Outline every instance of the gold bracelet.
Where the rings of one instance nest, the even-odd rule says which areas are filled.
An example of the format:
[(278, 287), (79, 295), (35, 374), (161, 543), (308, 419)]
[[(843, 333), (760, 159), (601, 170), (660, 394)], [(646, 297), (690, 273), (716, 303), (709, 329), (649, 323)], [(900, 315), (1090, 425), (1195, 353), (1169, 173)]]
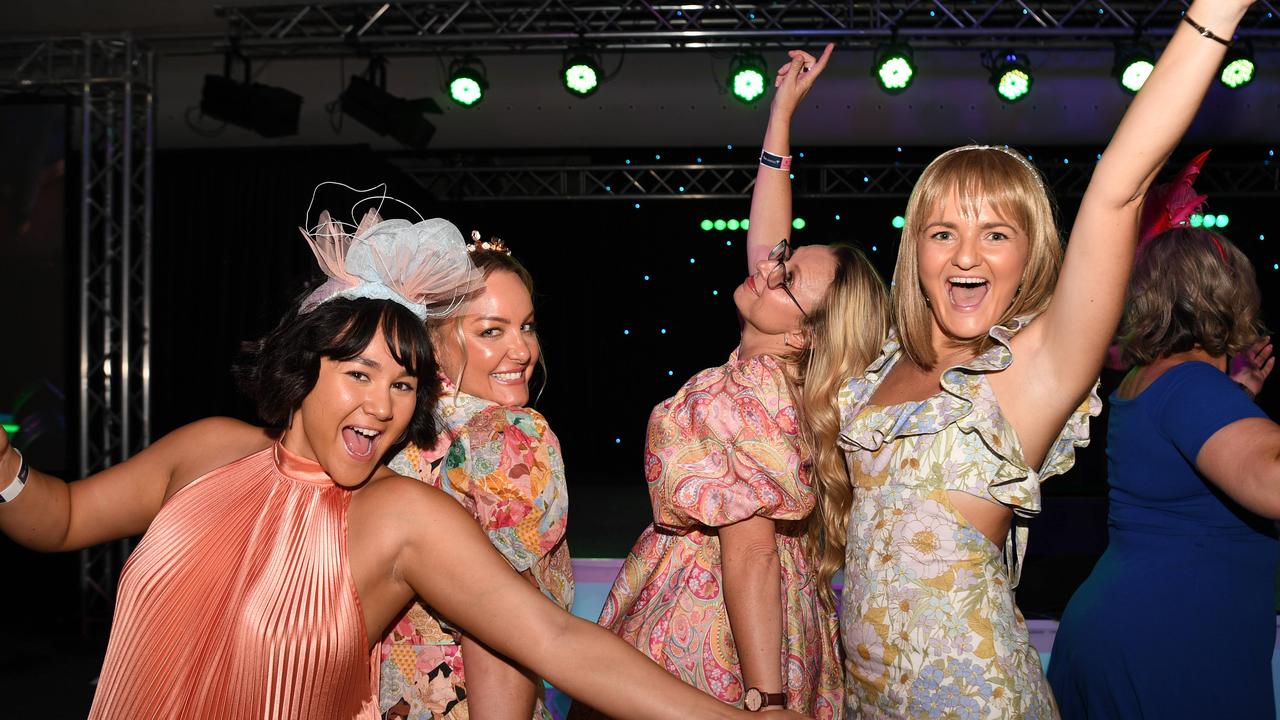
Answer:
[(1217, 42), (1228, 48), (1232, 46), (1233, 42), (1218, 36), (1206, 27), (1199, 24), (1187, 14), (1183, 14), (1183, 20), (1197, 31), (1201, 36)]

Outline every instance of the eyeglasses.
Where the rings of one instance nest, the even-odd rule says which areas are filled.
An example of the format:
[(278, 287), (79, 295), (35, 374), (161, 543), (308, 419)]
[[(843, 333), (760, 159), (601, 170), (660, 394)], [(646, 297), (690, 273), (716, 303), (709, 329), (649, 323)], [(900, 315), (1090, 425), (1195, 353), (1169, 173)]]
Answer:
[(808, 314), (801, 305), (791, 289), (791, 274), (784, 263), (792, 257), (793, 251), (788, 241), (785, 237), (771, 249), (767, 260), (777, 262), (766, 277), (767, 288), (772, 289), (781, 288), (799, 309), (804, 317), (808, 319)]

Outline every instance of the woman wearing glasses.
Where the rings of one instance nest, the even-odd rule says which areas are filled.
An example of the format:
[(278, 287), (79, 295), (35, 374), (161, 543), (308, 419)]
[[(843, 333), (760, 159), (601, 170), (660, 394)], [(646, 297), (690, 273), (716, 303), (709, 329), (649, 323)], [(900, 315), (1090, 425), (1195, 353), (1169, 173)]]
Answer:
[(839, 381), (860, 371), (875, 354), (887, 326), (883, 285), (866, 259), (850, 246), (806, 246), (793, 250), (783, 237), (791, 223), (789, 124), (794, 111), (828, 61), (831, 45), (819, 59), (799, 50), (779, 73), (751, 209), (748, 243), (748, 278), (733, 292), (741, 323), (741, 342), (724, 365), (699, 372), (672, 397), (655, 408), (649, 421), (645, 465), (655, 520), (635, 544), (611, 590), (599, 621), (683, 680), (724, 701), (752, 710), (783, 706), (817, 718), (839, 718), (843, 699), (830, 573), (820, 577), (809, 525), (817, 497), (809, 467), (813, 433), (800, 413), (800, 393), (827, 397), (826, 425), (839, 427), (833, 400)]

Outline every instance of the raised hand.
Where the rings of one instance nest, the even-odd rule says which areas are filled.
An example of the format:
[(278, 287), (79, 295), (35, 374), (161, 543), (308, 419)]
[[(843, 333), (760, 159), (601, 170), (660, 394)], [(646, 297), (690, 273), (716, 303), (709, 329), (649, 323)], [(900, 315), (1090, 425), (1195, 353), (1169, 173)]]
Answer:
[(1261, 390), (1265, 381), (1274, 367), (1275, 361), (1271, 338), (1264, 336), (1242, 352), (1232, 357), (1229, 365), (1228, 373), (1232, 380), (1238, 383), (1252, 396), (1256, 396)]
[(779, 69), (775, 77), (775, 86), (776, 90), (772, 104), (772, 111), (775, 116), (783, 112), (788, 117), (793, 113), (824, 69), (834, 49), (834, 45), (829, 43), (825, 47), (820, 57), (816, 58), (811, 54), (802, 50), (792, 50), (788, 52), (791, 61)]

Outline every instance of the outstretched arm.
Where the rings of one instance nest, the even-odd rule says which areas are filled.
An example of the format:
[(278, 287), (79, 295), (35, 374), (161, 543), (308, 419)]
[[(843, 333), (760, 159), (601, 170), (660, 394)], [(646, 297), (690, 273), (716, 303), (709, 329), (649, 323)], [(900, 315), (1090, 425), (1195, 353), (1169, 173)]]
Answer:
[(776, 538), (776, 523), (768, 517), (755, 516), (718, 529), (722, 561), (723, 597), (746, 688), (754, 687), (765, 693), (786, 692), (782, 663), (783, 633), (781, 581), (781, 567)]
[[(760, 164), (753, 190), (747, 238), (747, 273), (751, 274), (759, 262), (766, 259), (770, 250), (781, 240), (790, 236), (792, 217), (792, 200), (790, 174), (787, 170), (777, 169)], [(801, 50), (788, 51), (791, 61), (779, 70), (775, 79), (775, 91), (762, 150), (778, 156), (790, 156), (790, 124), (794, 112), (825, 67), (833, 50), (833, 45), (828, 44), (819, 59)]]
[[(557, 687), (614, 718), (749, 718), (753, 716), (739, 711), (682, 682), (604, 628), (574, 617), (557, 607), (516, 574), (490, 544), (471, 517), (451, 499), (426, 487), (398, 495), (401, 516), (414, 519), (399, 526), (407, 540), (396, 560), (396, 576), (431, 606), (496, 651), (545, 677)], [(438, 552), (442, 546), (450, 547), (447, 553)]]
[[(1181, 22), (1142, 90), (1134, 98), (1095, 170), (1074, 223), (1054, 298), (1045, 314), (1041, 351), (1036, 353), (1036, 376), (1054, 379), (1046, 389), (1057, 399), (1077, 400), (1095, 380), (1109, 342), (1118, 323), (1134, 256), (1142, 199), (1152, 181), (1189, 126), (1224, 55), (1225, 46), (1201, 35), (1186, 22)], [(1186, 15), (1221, 38), (1231, 38), (1252, 0), (1194, 0)]]
[[(27, 548), (47, 552), (75, 550), (145, 532), (175, 483), (187, 481), (269, 444), (271, 440), (259, 429), (228, 418), (210, 418), (179, 428), (131, 458), (87, 478), (71, 483), (30, 468), (26, 486), (14, 500), (0, 505), (0, 532)], [(20, 469), (19, 455), (11, 447), (6, 433), (0, 429), (0, 488), (8, 486)]]

